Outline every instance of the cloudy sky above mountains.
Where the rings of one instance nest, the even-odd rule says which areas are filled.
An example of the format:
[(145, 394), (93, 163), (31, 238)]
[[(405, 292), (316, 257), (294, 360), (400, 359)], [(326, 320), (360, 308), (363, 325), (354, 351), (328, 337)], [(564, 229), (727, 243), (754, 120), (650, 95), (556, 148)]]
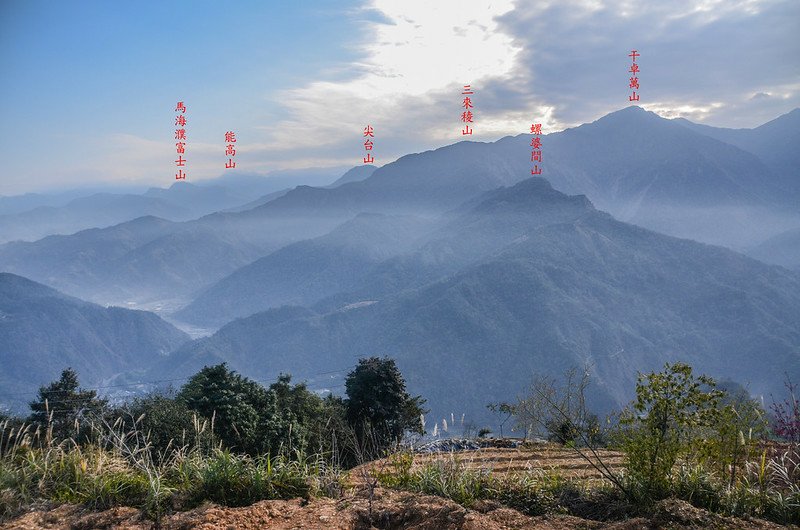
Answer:
[(362, 130), (367, 123), (375, 127), (375, 160), (379, 166), (407, 153), (461, 141), (461, 85), (472, 85), (475, 119), (473, 140), (486, 141), (525, 132), (534, 121), (550, 132), (591, 120), (628, 105), (629, 50), (639, 50), (641, 106), (667, 117), (680, 116), (719, 127), (754, 127), (800, 106), (800, 3), (795, 0), (707, 0), (663, 2), (584, 0), (517, 1), (411, 0), (231, 2), (199, 1), (112, 3), (96, 0), (73, 1), (3, 0), (0, 4), (0, 68), (5, 77), (0, 87), (0, 195), (97, 183), (169, 186), (175, 181), (174, 108), (177, 101), (186, 102), (188, 181), (215, 177), (225, 172), (225, 131), (237, 132), (237, 172), (266, 172), (274, 169), (358, 164), (364, 156)]

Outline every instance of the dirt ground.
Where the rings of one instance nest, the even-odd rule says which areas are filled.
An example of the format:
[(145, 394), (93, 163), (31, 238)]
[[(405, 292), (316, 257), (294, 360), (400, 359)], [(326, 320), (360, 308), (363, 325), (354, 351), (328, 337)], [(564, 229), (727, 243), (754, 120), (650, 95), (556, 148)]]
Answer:
[[(651, 519), (638, 518), (616, 523), (601, 523), (563, 515), (531, 517), (493, 503), (484, 503), (472, 510), (440, 497), (377, 489), (371, 508), (366, 490), (357, 491), (339, 500), (315, 499), (309, 502), (299, 499), (284, 501), (262, 501), (245, 508), (230, 508), (208, 505), (189, 511), (165, 517), (160, 524), (163, 530), (213, 529), (234, 530), (273, 529), (277, 530), (304, 529), (356, 530), (373, 529), (456, 530), (497, 530), (514, 529), (527, 530), (602, 529), (628, 530), (665, 528), (678, 529), (713, 528), (770, 530), (782, 527), (761, 521), (747, 521), (722, 517), (694, 508), (682, 501), (664, 501)], [(53, 509), (31, 512), (2, 525), (1, 529), (42, 530), (87, 530), (91, 529), (152, 530), (156, 528), (154, 522), (142, 520), (138, 510), (131, 508), (116, 508), (100, 512), (88, 512), (74, 505), (64, 505)]]

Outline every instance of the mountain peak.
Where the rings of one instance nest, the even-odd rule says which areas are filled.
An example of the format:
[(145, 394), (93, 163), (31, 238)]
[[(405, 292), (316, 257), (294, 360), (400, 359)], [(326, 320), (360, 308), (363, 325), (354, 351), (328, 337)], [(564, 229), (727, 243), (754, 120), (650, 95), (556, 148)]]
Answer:
[(596, 120), (591, 123), (596, 123), (605, 122), (617, 124), (628, 122), (633, 123), (639, 122), (640, 123), (644, 120), (651, 122), (666, 122), (668, 121), (654, 112), (645, 109), (639, 106), (633, 105), (610, 113)]
[(594, 206), (585, 195), (568, 195), (554, 189), (547, 179), (539, 177), (531, 177), (512, 186), (500, 188), (484, 195), (484, 199), (476, 206), (476, 210), (486, 212), (501, 209), (529, 209), (533, 207), (550, 206), (576, 206), (587, 211), (594, 210)]
[(785, 127), (790, 128), (794, 128), (795, 131), (800, 122), (800, 108), (796, 108), (757, 127), (756, 130), (764, 131), (767, 130), (778, 130)]
[(174, 183), (169, 187), (170, 190), (179, 189), (195, 189), (200, 187), (196, 185), (188, 182), (182, 181), (178, 181)]

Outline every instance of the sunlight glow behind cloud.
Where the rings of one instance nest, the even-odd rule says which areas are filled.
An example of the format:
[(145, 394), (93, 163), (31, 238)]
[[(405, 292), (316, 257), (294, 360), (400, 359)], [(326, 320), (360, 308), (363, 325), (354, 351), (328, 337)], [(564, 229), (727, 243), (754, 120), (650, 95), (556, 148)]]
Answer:
[[(315, 132), (312, 142), (316, 145), (336, 144), (349, 132), (356, 139), (365, 123), (373, 124), (379, 132), (375, 150), (382, 148), (381, 141), (396, 135), (420, 135), (433, 139), (454, 138), (452, 132), (457, 124), (462, 85), (469, 84), (476, 88), (476, 101), (480, 100), (480, 85), (488, 79), (501, 79), (510, 75), (515, 67), (519, 50), (510, 37), (500, 30), (496, 18), (513, 10), (513, 1), (498, 1), (483, 10), (468, 8), (459, 0), (428, 1), (416, 0), (399, 3), (388, 0), (373, 0), (365, 9), (378, 11), (387, 22), (373, 25), (360, 49), (364, 58), (354, 69), (356, 74), (344, 82), (315, 81), (303, 87), (282, 92), (281, 97), (289, 111), (289, 117), (278, 125), (269, 142), (262, 146), (267, 150), (279, 150), (296, 146), (298, 137), (313, 123)], [(452, 108), (426, 108), (444, 95), (451, 98)], [(410, 116), (417, 118), (415, 130), (402, 130), (400, 125), (408, 125)], [(476, 108), (476, 122), (483, 123), (488, 117)], [(486, 131), (497, 129), (487, 122)]]

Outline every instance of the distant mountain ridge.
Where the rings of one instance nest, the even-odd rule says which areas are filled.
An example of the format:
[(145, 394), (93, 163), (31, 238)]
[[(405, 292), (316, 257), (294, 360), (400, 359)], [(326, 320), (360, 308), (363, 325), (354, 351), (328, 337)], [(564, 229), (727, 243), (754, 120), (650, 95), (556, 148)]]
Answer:
[[(752, 154), (720, 141), (689, 130), (681, 123), (661, 118), (638, 107), (630, 107), (610, 114), (592, 123), (543, 137), (548, 159), (547, 178), (555, 188), (573, 193), (586, 193), (613, 212), (636, 223), (687, 237), (691, 234), (707, 235), (698, 239), (726, 239), (713, 233), (724, 231), (739, 237), (753, 232), (752, 215), (763, 215), (766, 210), (787, 210), (782, 216), (792, 219), (791, 202), (786, 202), (784, 191), (768, 183), (776, 175)], [(407, 156), (374, 172), (372, 177), (357, 186), (340, 186), (335, 194), (312, 188), (299, 188), (266, 206), (296, 211), (315, 205), (314, 211), (337, 207), (354, 215), (364, 205), (389, 211), (413, 212), (408, 206), (417, 204), (415, 195), (427, 195), (420, 202), (428, 205), (440, 200), (440, 210), (449, 206), (448, 201), (468, 201), (483, 188), (512, 184), (528, 171), (530, 164), (520, 153), (529, 151), (528, 135), (505, 138), (492, 144), (464, 142), (429, 152)], [(256, 309), (263, 310), (300, 299), (288, 295), (275, 298), (262, 288), (263, 283), (246, 280), (247, 274), (236, 273), (210, 288), (194, 303), (182, 310), (177, 316), (188, 321), (217, 325)], [(269, 261), (272, 256), (268, 255), (246, 267), (249, 275)], [(503, 239), (505, 227), (500, 225), (494, 236)], [(270, 280), (270, 286), (281, 286), (281, 277)], [(411, 169), (416, 161), (423, 161), (424, 165)], [(386, 206), (384, 197), (391, 197), (392, 204)], [(244, 298), (251, 299), (253, 303), (239, 304)], [(385, 276), (376, 282), (392, 281)], [(382, 267), (403, 265), (393, 262)], [(747, 238), (740, 246), (747, 249)], [(795, 218), (800, 223), (800, 210)]]
[(46, 236), (71, 234), (84, 229), (108, 227), (140, 217), (152, 215), (175, 221), (185, 221), (218, 211), (240, 206), (268, 194), (284, 191), (293, 184), (325, 185), (333, 181), (338, 170), (316, 169), (274, 172), (268, 176), (247, 174), (229, 175), (197, 183), (178, 181), (166, 188), (151, 187), (141, 194), (112, 192), (83, 194), (79, 189), (51, 196), (32, 194), (14, 197), (0, 197), (0, 243), (19, 240), (34, 241)]
[(151, 313), (112, 307), (106, 308), (70, 297), (43, 285), (10, 273), (0, 273), (0, 359), (3, 369), (0, 373), (0, 404), (23, 411), (38, 387), (57, 379), (62, 369), (70, 366), (77, 370), (84, 385), (92, 386), (121, 372), (145, 371), (176, 348), (189, 340), (188, 336)]
[[(122, 305), (149, 303), (155, 299), (158, 307), (182, 302), (175, 302), (270, 251), (298, 240), (323, 234), (348, 218), (350, 213), (340, 213), (328, 219), (309, 216), (257, 208), (246, 212), (223, 212), (207, 215), (194, 221), (174, 222), (147, 216), (102, 229), (90, 229), (66, 236), (50, 236), (35, 242), (13, 242), (0, 246), (0, 269), (26, 275), (77, 296), (97, 302)], [(169, 194), (170, 190), (149, 190), (150, 196)], [(265, 231), (263, 222), (272, 222), (274, 228)], [(246, 177), (228, 177), (237, 183)], [(159, 230), (151, 229), (157, 223)]]
[(796, 228), (779, 234), (751, 248), (747, 249), (747, 254), (764, 262), (777, 264), (800, 272), (800, 228)]
[(371, 176), (378, 167), (367, 163), (366, 165), (360, 166), (356, 166), (350, 169), (346, 172), (338, 179), (326, 187), (330, 188), (334, 188), (346, 183), (363, 181)]
[[(555, 188), (566, 193), (585, 193), (601, 209), (623, 220), (671, 235), (688, 238), (741, 250), (800, 223), (800, 202), (787, 195), (783, 188), (784, 176), (778, 174), (752, 153), (636, 107), (630, 107), (610, 114), (591, 123), (548, 136), (544, 142), (549, 162), (546, 176)], [(516, 141), (526, 142), (524, 136)]]
[(715, 127), (694, 123), (684, 119), (675, 120), (688, 128), (738, 147), (757, 156), (780, 177), (778, 185), (793, 198), (800, 201), (800, 146), (800, 107), (788, 113), (778, 117), (758, 127), (750, 129), (731, 129)]
[(403, 217), (364, 213), (338, 227), (328, 234), (313, 239), (297, 242), (282, 248), (239, 269), (210, 287), (189, 304), (174, 315), (179, 320), (198, 325), (219, 327), (233, 319), (246, 316), (273, 307), (288, 305), (309, 305), (349, 287), (355, 288), (361, 281), (361, 277), (382, 261), (407, 249), (430, 222), (416, 217)]
[(133, 194), (121, 195), (104, 193), (74, 199), (62, 207), (41, 207), (17, 214), (0, 216), (0, 233), (3, 233), (1, 243), (18, 240), (33, 241), (52, 234), (70, 234), (86, 228), (111, 226), (130, 219), (149, 215), (166, 218), (171, 217), (177, 219), (191, 217), (190, 210), (163, 199)]
[(776, 177), (766, 164), (751, 153), (693, 130), (638, 107), (629, 107), (609, 114), (593, 122), (550, 135), (548, 143), (550, 158), (554, 158), (559, 172), (552, 182), (557, 189), (563, 188), (566, 193), (585, 193), (601, 208), (621, 202), (640, 204), (643, 209), (651, 204), (709, 205), (718, 202), (741, 204), (764, 202), (773, 205), (784, 199), (782, 189), (773, 181)]

